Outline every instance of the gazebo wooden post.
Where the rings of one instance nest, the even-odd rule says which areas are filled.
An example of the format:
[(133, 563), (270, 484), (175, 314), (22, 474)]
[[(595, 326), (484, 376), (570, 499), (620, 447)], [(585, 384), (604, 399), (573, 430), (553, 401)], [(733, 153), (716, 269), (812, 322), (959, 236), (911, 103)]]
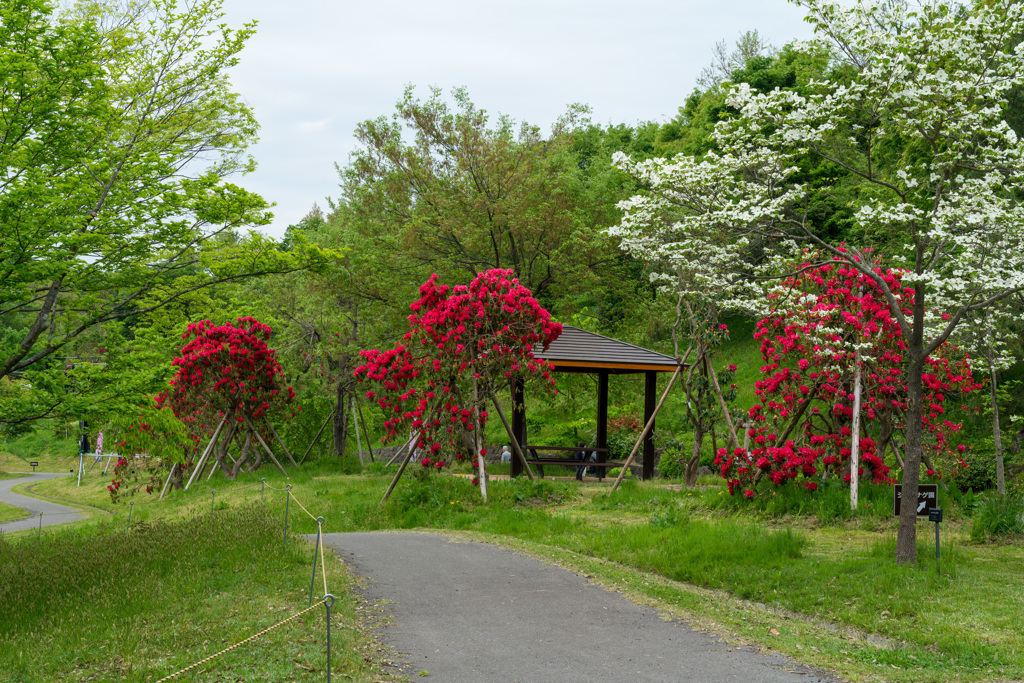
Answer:
[[(609, 373), (606, 369), (598, 372), (597, 413), (597, 419), (595, 445), (597, 449), (607, 449), (607, 439), (609, 383)], [(607, 461), (608, 455), (606, 450), (597, 450), (597, 458), (599, 462), (603, 462)], [(602, 476), (605, 470), (600, 468)]]
[(642, 473), (642, 480), (649, 480), (654, 478), (654, 445), (653, 436), (655, 429), (653, 418), (655, 414), (657, 381), (657, 373), (653, 371), (646, 371), (645, 379), (644, 425), (651, 421), (650, 427), (644, 439)]
[[(525, 384), (522, 378), (517, 377), (511, 382), (512, 414), (512, 430), (521, 447), (527, 445), (524, 395)], [(510, 478), (519, 477), (523, 472), (523, 465), (517, 457), (511, 460)]]
[(649, 432), (653, 430), (654, 420), (661, 408), (676, 380), (685, 366), (685, 360), (689, 354), (689, 350), (682, 360), (677, 361), (678, 365), (674, 373), (655, 408), (643, 429), (640, 436), (631, 451), (613, 485), (611, 491), (616, 491), (640, 448), (642, 442), (646, 440)]

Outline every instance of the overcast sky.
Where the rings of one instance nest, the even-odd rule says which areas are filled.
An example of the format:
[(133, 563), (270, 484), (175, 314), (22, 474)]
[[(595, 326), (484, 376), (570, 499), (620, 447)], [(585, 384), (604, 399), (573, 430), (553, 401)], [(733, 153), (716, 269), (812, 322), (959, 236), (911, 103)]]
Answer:
[(471, 2), (467, 0), (225, 0), (226, 23), (235, 27), (248, 20), (258, 20), (258, 28), (231, 74), (234, 87), (254, 109), (261, 128), (260, 142), (250, 150), (260, 166), (238, 182), (275, 204), (275, 222), (262, 230), (277, 237), (306, 214), (315, 202), (326, 209), (325, 197), (338, 198), (336, 164), (345, 165), (354, 145), (353, 131), (360, 121), (391, 114), (407, 83), (416, 85), (418, 94), (425, 98), (432, 84), (446, 89), (466, 85), (474, 104), (492, 114), (504, 113), (547, 129), (570, 103), (590, 104), (593, 121), (604, 124), (670, 120), (692, 89), (701, 70), (710, 63), (715, 42), (725, 39), (731, 44), (745, 31), (754, 29), (775, 46), (811, 36), (801, 8), (781, 0), (638, 0), (614, 2), (606, 0), (499, 0)]

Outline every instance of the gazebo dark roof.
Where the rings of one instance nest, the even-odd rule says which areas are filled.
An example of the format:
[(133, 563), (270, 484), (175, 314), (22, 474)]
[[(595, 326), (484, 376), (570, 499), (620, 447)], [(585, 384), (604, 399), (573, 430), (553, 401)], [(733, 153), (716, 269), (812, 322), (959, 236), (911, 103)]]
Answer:
[[(681, 367), (673, 357), (571, 326), (563, 326), (562, 334), (544, 351), (541, 345), (536, 345), (533, 350), (535, 357), (546, 360), (553, 364), (555, 372), (587, 373), (597, 375), (596, 430), (593, 446), (600, 462), (605, 462), (607, 458), (609, 375), (644, 374), (644, 423), (652, 425), (643, 442), (642, 477), (649, 480), (654, 474), (654, 451), (653, 432), (656, 396), (657, 372), (674, 372)], [(521, 378), (512, 382), (513, 417), (511, 430), (516, 440), (535, 456), (546, 448), (527, 440), (523, 382)], [(511, 476), (518, 476), (522, 471), (522, 465), (518, 459), (512, 459)], [(562, 451), (567, 450), (564, 445), (546, 447)]]
[(534, 355), (553, 363), (556, 371), (569, 372), (592, 372), (605, 371), (611, 374), (626, 374), (648, 372), (673, 372), (678, 365), (675, 359), (667, 355), (631, 344), (564, 324), (562, 333), (545, 352), (540, 344), (534, 347)]

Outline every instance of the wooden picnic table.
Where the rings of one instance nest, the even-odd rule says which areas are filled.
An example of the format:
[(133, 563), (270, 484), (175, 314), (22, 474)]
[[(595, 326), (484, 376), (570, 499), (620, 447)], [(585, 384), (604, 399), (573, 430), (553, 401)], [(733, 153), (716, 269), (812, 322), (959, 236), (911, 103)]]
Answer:
[[(597, 469), (599, 481), (603, 479), (608, 468), (621, 467), (623, 463), (602, 460), (602, 457), (607, 457), (608, 448), (586, 447), (545, 446), (539, 445), (526, 445), (522, 447), (528, 455), (526, 461), (532, 465), (536, 465), (540, 478), (544, 477), (543, 465), (556, 465), (568, 467), (593, 467)], [(576, 459), (575, 452), (584, 451), (588, 456), (593, 453), (597, 453), (598, 461), (596, 462)], [(543, 452), (559, 452), (569, 451), (573, 453), (573, 457), (543, 456)]]

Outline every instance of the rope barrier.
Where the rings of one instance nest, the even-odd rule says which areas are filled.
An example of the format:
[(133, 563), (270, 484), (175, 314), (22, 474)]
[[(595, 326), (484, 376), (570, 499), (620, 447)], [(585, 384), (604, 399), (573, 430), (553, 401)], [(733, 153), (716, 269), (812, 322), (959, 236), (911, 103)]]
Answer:
[(259, 486), (262, 484), (251, 484), (246, 486), (234, 488), (226, 490), (218, 490), (218, 493), (231, 493), (240, 491)]
[(278, 488), (274, 487), (269, 484), (266, 484), (266, 488), (276, 491), (284, 491), (288, 490), (286, 485), (286, 488)]
[[(328, 597), (326, 596), (320, 601), (282, 621), (267, 628), (262, 631), (204, 659), (174, 673), (158, 680), (156, 683), (163, 683), (206, 663), (249, 642), (254, 640), (279, 627), (307, 613), (328, 602)], [(333, 603), (333, 595), (331, 600)]]
[(289, 494), (293, 500), (295, 500), (297, 504), (309, 517), (315, 521), (317, 518), (310, 513), (298, 500), (289, 490)]

